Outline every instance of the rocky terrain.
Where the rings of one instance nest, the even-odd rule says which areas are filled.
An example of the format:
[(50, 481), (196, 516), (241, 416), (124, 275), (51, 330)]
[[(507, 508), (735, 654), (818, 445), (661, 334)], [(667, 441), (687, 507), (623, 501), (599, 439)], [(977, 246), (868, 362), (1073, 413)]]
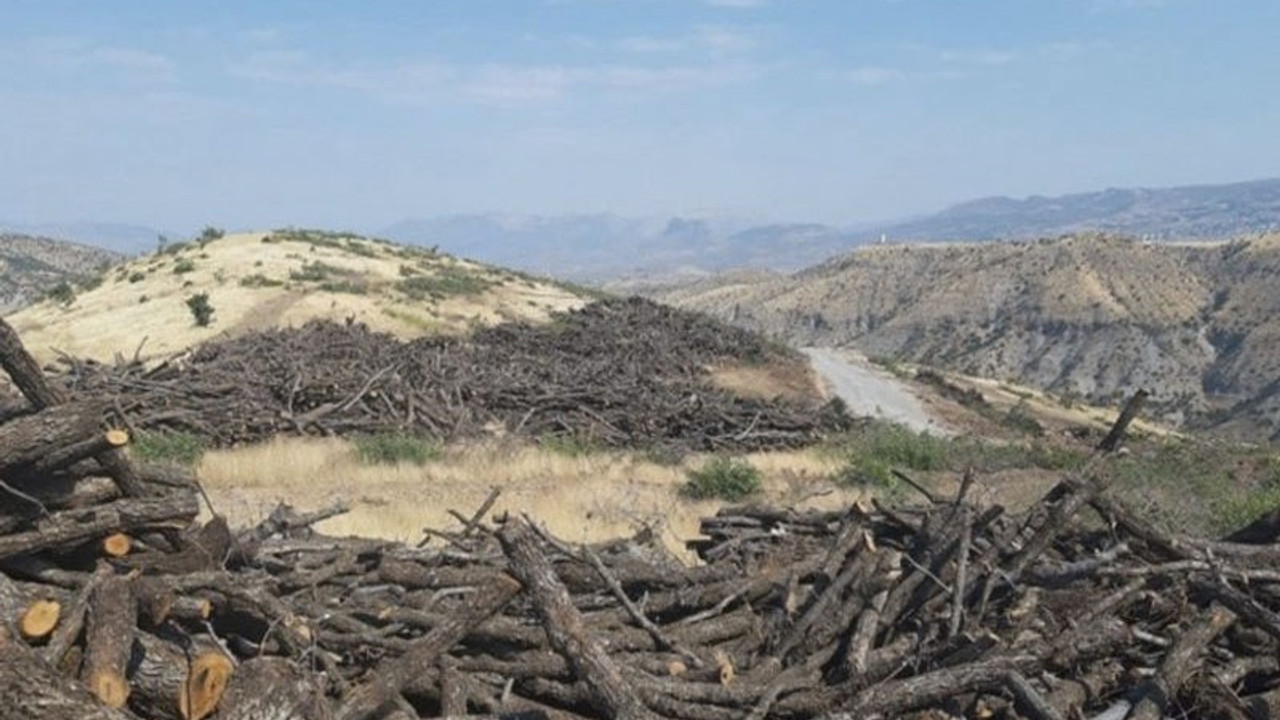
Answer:
[(804, 345), (853, 346), (873, 357), (894, 358), (991, 378), (1011, 380), (1100, 404), (1140, 386), (1152, 390), (1152, 408), (1165, 420), (1191, 427), (1211, 427), (1248, 437), (1280, 438), (1280, 286), (1280, 235), (1269, 235), (1216, 244), (1163, 245), (1095, 235), (1032, 242), (976, 245), (882, 246), (863, 249), (789, 276), (740, 275), (654, 293), (666, 300)]
[(123, 258), (118, 254), (97, 248), (48, 238), (6, 233), (0, 233), (0, 314), (7, 313), (32, 302), (63, 283), (83, 283), (100, 272), (106, 266)]

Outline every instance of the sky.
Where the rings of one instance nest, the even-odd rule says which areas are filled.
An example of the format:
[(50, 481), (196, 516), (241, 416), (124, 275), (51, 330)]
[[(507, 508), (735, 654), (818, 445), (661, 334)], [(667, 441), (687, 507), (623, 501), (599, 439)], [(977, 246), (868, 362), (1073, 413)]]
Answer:
[(209, 223), (239, 230), (291, 225), (374, 230), (407, 218), (489, 211), (545, 215), (606, 212), (629, 216), (703, 215), (847, 225), (906, 217), (976, 197), (1046, 195), (1121, 187), (1227, 182), (1280, 175), (1280, 3), (1273, 0), (376, 0), (0, 1), (0, 222), (29, 223), (93, 220), (192, 230)]

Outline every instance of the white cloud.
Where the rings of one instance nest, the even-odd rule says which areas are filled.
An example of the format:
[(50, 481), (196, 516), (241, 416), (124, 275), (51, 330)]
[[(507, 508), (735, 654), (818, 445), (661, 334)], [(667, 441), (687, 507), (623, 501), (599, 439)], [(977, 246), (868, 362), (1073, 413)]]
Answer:
[(52, 72), (79, 76), (90, 70), (109, 73), (116, 78), (141, 84), (163, 84), (173, 82), (177, 75), (175, 64), (165, 55), (138, 48), (98, 45), (76, 37), (60, 36), (47, 36), (27, 40), (7, 46), (0, 46), (0, 62), (11, 67), (27, 68), (26, 73)]
[(981, 50), (951, 51), (944, 51), (939, 55), (943, 61), (949, 63), (988, 66), (997, 66), (1006, 65), (1014, 61), (1017, 57), (1016, 52), (1005, 50), (983, 49)]
[(846, 79), (856, 84), (872, 86), (877, 85), (882, 85), (887, 83), (904, 79), (908, 77), (908, 73), (900, 69), (877, 66), (864, 66), (851, 70), (844, 75)]
[(258, 51), (228, 64), (227, 71), (234, 76), (251, 81), (305, 86), (332, 87), (370, 94), (383, 100), (415, 103), (456, 100), (500, 104), (524, 104), (557, 101), (576, 91), (603, 91), (654, 94), (690, 91), (748, 81), (759, 73), (752, 65), (669, 66), (615, 65), (517, 65), (497, 63), (470, 65), (408, 60), (381, 66), (328, 66), (301, 51)]

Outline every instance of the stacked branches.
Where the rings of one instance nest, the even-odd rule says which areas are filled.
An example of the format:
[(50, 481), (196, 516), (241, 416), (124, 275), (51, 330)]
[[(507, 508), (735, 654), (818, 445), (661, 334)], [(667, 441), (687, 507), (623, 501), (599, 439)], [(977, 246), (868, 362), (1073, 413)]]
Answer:
[(807, 445), (848, 422), (839, 409), (812, 402), (748, 399), (713, 387), (708, 370), (717, 363), (801, 363), (795, 355), (745, 331), (638, 298), (599, 301), (543, 326), (507, 324), (480, 330), (466, 338), (428, 337), (406, 343), (356, 323), (311, 322), (298, 329), (273, 329), (202, 346), (186, 357), (149, 369), (136, 360), (107, 365), (65, 358), (67, 383), (77, 396), (109, 399), (120, 421), (139, 429), (171, 429), (197, 433), (220, 445), (259, 441), (281, 433), (344, 434), (401, 430), (448, 440), (500, 429), (528, 436), (571, 435), (583, 441), (609, 447), (675, 446), (696, 451), (773, 449)]
[[(593, 546), (569, 546), (522, 517), (487, 518), (483, 508), (434, 547), (318, 535), (309, 525), (339, 509), (302, 515), (282, 508), (257, 527), (233, 533), (220, 517), (195, 523), (196, 489), (181, 475), (125, 462), (66, 428), (94, 428), (93, 422), (66, 422), (69, 405), (37, 375), (20, 379), (30, 412), (0, 425), (0, 439), (25, 460), (1, 470), (4, 525), (0, 532), (0, 719), (153, 718), (365, 719), (394, 717), (727, 720), (790, 720), (958, 716), (1024, 718), (1237, 718), (1274, 716), (1280, 705), (1280, 558), (1274, 524), (1264, 521), (1221, 542), (1184, 537), (1150, 525), (1109, 493), (1110, 454), (1101, 449), (1080, 472), (1065, 477), (1025, 515), (970, 500), (971, 478), (954, 498), (929, 497), (923, 505), (894, 508), (871, 503), (825, 512), (766, 507), (729, 507), (703, 521), (696, 567), (677, 563), (649, 534)], [(20, 419), (56, 417), (64, 441), (50, 445)], [(0, 357), (9, 371), (22, 376), (28, 360), (18, 343), (0, 341)], [(1119, 446), (1119, 430), (1104, 445)]]

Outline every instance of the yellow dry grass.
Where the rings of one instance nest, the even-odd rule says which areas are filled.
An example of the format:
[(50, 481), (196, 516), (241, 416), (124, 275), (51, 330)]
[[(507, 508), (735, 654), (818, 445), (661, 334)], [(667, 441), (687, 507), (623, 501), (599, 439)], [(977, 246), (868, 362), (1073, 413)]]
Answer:
[[(215, 507), (237, 528), (261, 521), (279, 501), (304, 509), (315, 509), (342, 500), (351, 504), (351, 512), (320, 524), (321, 531), (332, 534), (377, 537), (412, 542), (422, 539), (423, 528), (456, 529), (460, 526), (449, 510), (471, 515), (495, 486), (503, 492), (493, 512), (527, 513), (567, 542), (590, 542), (626, 536), (645, 526), (657, 528), (668, 547), (683, 554), (683, 541), (697, 536), (698, 518), (714, 513), (720, 502), (687, 500), (678, 494), (687, 470), (706, 459), (692, 456), (679, 466), (660, 465), (629, 452), (598, 452), (572, 458), (508, 439), (448, 447), (440, 459), (424, 465), (361, 465), (351, 442), (335, 438), (278, 438), (258, 446), (207, 452), (197, 472)], [(827, 479), (840, 468), (840, 458), (813, 451), (751, 454), (745, 457), (763, 473), (765, 490), (760, 500), (800, 507), (839, 507), (857, 500), (857, 491), (836, 488)]]
[(822, 398), (821, 384), (818, 377), (806, 361), (799, 360), (793, 363), (785, 364), (780, 362), (763, 365), (731, 365), (712, 368), (710, 378), (712, 383), (739, 396), (767, 400), (778, 398), (803, 402)]
[[(431, 256), (389, 244), (365, 240), (356, 241), (358, 251), (299, 240), (262, 241), (266, 233), (228, 235), (201, 248), (193, 245), (178, 252), (149, 254), (108, 271), (101, 286), (81, 293), (67, 307), (48, 300), (27, 308), (8, 318), (40, 361), (49, 361), (57, 349), (75, 356), (109, 361), (116, 353), (130, 355), (139, 347), (150, 357), (166, 357), (213, 338), (269, 327), (299, 325), (313, 318), (353, 319), (408, 339), (436, 332), (462, 332), (474, 323), (492, 324), (508, 318), (542, 322), (553, 312), (580, 306), (584, 300), (568, 289), (446, 256)], [(433, 301), (416, 300), (393, 290), (405, 269), (424, 276), (453, 269), (495, 284), (478, 294), (460, 294)], [(364, 293), (326, 291), (314, 283), (293, 281), (290, 276), (317, 262), (338, 270), (335, 279), (365, 286)], [(196, 327), (184, 299), (203, 291), (216, 311), (212, 325)], [(272, 287), (241, 285), (247, 277), (284, 284)], [(192, 265), (190, 272), (176, 273), (179, 261)]]

